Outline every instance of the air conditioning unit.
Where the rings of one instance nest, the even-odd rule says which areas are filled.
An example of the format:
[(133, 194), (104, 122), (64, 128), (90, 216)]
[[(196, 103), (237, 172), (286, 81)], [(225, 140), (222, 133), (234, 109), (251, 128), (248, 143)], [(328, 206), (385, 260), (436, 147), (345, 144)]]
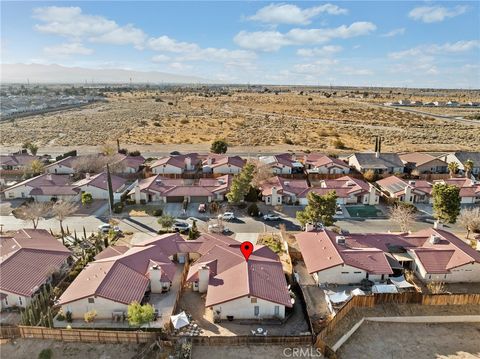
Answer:
[(336, 243), (340, 245), (345, 245), (346, 238), (343, 236), (336, 236)]

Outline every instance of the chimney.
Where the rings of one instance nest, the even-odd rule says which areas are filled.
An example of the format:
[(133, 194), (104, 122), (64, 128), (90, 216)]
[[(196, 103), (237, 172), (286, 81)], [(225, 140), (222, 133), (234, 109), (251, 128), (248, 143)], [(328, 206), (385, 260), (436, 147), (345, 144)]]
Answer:
[(52, 181), (52, 177), (51, 173), (47, 173), (46, 178), (48, 181)]
[(208, 284), (209, 283), (210, 271), (209, 267), (207, 265), (203, 265), (198, 271), (198, 283), (199, 293), (203, 293), (207, 292)]
[(316, 228), (315, 227), (312, 223), (306, 223), (305, 228), (305, 232), (308, 232), (315, 231)]
[(378, 158), (380, 157), (380, 152), (376, 151), (375, 153), (375, 157)]
[(295, 162), (296, 161), (296, 157), (295, 153), (292, 153), (291, 158), (291, 160)]
[(408, 185), (407, 185), (404, 190), (405, 196), (404, 202), (408, 203), (412, 202), (410, 200), (411, 194), (411, 190), (412, 188)]
[(207, 160), (207, 165), (212, 165), (213, 161), (214, 160), (210, 157), (208, 157)]
[(185, 157), (185, 166), (188, 171), (191, 168), (192, 162), (190, 157)]
[(339, 245), (343, 245), (344, 247), (345, 243), (345, 239), (346, 240), (344, 236), (342, 236), (338, 235), (337, 237), (336, 235), (336, 243)]
[(141, 200), (141, 193), (140, 188), (137, 181), (137, 183), (134, 188), (134, 196), (135, 202), (136, 204), (140, 204)]
[(85, 179), (90, 180), (90, 173), (87, 172), (85, 175)]
[(441, 238), (437, 235), (433, 234), (430, 237), (430, 243), (432, 244), (436, 244), (440, 243)]
[(162, 271), (158, 264), (154, 264), (149, 267), (149, 272), (148, 270), (149, 275), (151, 291), (153, 293), (162, 293), (163, 289), (162, 288), (161, 275), (162, 277)]
[(441, 229), (443, 228), (443, 224), (439, 221), (441, 220), (436, 220), (434, 223), (434, 224), (433, 228), (436, 229)]

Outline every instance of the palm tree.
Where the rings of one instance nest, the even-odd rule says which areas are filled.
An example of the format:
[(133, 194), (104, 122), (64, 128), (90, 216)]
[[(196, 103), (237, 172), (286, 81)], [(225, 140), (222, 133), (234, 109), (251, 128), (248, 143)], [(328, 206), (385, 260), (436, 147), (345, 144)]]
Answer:
[(459, 168), (458, 163), (456, 162), (451, 162), (449, 163), (448, 164), (448, 168), (450, 175), (450, 177), (454, 177)]
[(470, 178), (471, 176), (472, 171), (474, 166), (474, 162), (472, 160), (468, 159), (464, 164), (465, 176), (466, 178)]

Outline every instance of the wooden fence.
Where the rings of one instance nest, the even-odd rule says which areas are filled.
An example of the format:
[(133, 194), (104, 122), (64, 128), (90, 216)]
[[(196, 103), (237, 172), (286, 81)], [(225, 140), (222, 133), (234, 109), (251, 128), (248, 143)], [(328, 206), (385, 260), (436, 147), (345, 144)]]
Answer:
[(331, 333), (338, 324), (353, 308), (364, 307), (374, 307), (375, 305), (388, 304), (409, 304), (432, 305), (462, 305), (475, 304), (480, 305), (480, 294), (424, 294), (416, 292), (405, 292), (403, 293), (385, 293), (362, 296), (354, 296), (345, 304), (327, 324), (325, 328), (318, 334), (317, 338), (322, 340), (326, 338), (327, 335)]
[(15, 338), (20, 337), (20, 331), (19, 327), (15, 326), (0, 326), (0, 339), (4, 339)]
[(217, 346), (230, 345), (234, 346), (259, 344), (282, 345), (312, 345), (312, 335), (294, 336), (251, 336), (203, 336), (191, 337), (191, 341), (194, 345)]
[(67, 342), (79, 342), (102, 343), (146, 343), (156, 339), (158, 334), (154, 332), (126, 331), (89, 330), (85, 329), (81, 330), (77, 329), (56, 329), (40, 327), (18, 326), (20, 337), (24, 338), (43, 339), (59, 340)]

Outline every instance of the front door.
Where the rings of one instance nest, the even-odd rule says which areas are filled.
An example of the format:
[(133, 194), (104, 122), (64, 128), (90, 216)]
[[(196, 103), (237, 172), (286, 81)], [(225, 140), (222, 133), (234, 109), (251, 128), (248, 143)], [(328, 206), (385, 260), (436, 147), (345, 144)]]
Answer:
[(259, 316), (259, 306), (254, 306), (254, 316), (257, 317)]

